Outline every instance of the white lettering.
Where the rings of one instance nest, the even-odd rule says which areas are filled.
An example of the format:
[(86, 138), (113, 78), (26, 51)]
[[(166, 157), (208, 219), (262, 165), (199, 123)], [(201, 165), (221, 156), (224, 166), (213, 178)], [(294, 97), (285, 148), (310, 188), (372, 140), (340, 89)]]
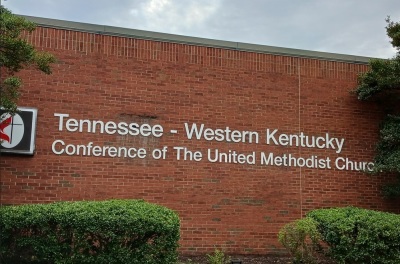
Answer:
[(116, 123), (109, 121), (111, 122), (107, 122), (105, 125), (105, 130), (107, 134), (114, 134), (116, 131), (117, 126)]
[(333, 149), (337, 153), (341, 153), (344, 145), (344, 139), (335, 138), (330, 136), (327, 132), (324, 137), (318, 136), (320, 137), (305, 135), (302, 131), (298, 134), (283, 134), (277, 135), (278, 129), (271, 130), (267, 128), (266, 133), (266, 144), (270, 145), (271, 144), (285, 146), (291, 146), (312, 148), (316, 147), (322, 149), (322, 148)]
[(277, 133), (278, 129), (276, 129), (271, 133), (270, 134), (270, 129), (267, 129), (266, 137), (266, 141), (268, 145), (270, 144), (270, 140), (272, 140), (275, 145), (279, 145), (278, 141), (276, 140), (275, 135)]
[(63, 129), (63, 118), (65, 117), (69, 117), (69, 114), (64, 114), (54, 113), (54, 116), (59, 117), (59, 131), (62, 131)]
[[(54, 116), (58, 117), (58, 130), (62, 131), (65, 127), (67, 131), (72, 132), (78, 132), (96, 133), (96, 132), (101, 134), (105, 133), (111, 135), (116, 133), (120, 135), (125, 135), (138, 136), (138, 135), (147, 137), (152, 136), (159, 138), (163, 135), (163, 127), (157, 123), (156, 125), (131, 123), (122, 122), (116, 123), (112, 121), (104, 122), (100, 120), (92, 120), (84, 119), (80, 120), (72, 118), (67, 119), (69, 116), (69, 114), (65, 114), (55, 113)], [(97, 151), (95, 151), (97, 156)]]
[(338, 157), (335, 162), (335, 165), (338, 170), (355, 171), (367, 171), (371, 172), (373, 171), (374, 163), (370, 162), (362, 162), (353, 161), (348, 158)]
[(91, 130), (91, 125), (90, 120), (80, 120), (79, 123), (79, 132), (83, 132), (83, 127), (86, 122), (88, 132), (92, 131)]
[(176, 154), (177, 154), (176, 159), (179, 160), (180, 160), (182, 156), (185, 161), (187, 160), (192, 161), (200, 161), (202, 158), (202, 153), (199, 151), (192, 151), (185, 147), (174, 147), (173, 149), (177, 151)]
[[(108, 156), (113, 158), (116, 157), (120, 157), (127, 158), (125, 157), (134, 158), (138, 158), (142, 159), (146, 157), (147, 153), (146, 148), (136, 148), (132, 147), (128, 149), (124, 147), (103, 146), (93, 145), (93, 142), (90, 142), (86, 145), (79, 145), (67, 144), (62, 140), (55, 140), (52, 144), (52, 150), (56, 155), (60, 155), (64, 153), (71, 156), (73, 155), (78, 156), (94, 156), (98, 157), (101, 156), (105, 157)], [(163, 151), (166, 152), (166, 148), (164, 148)], [(165, 159), (165, 153), (164, 156)]]
[(208, 149), (207, 152), (207, 157), (209, 162), (216, 163), (216, 162), (223, 163), (245, 164), (255, 164), (256, 160), (256, 156), (254, 151), (250, 154), (237, 153), (235, 150), (230, 150), (227, 152), (222, 152), (217, 149)]
[(284, 154), (280, 156), (278, 155), (274, 156), (274, 154), (270, 152), (267, 156), (264, 152), (261, 152), (261, 165), (281, 166), (290, 167), (305, 167), (310, 168), (327, 169), (331, 169), (330, 161), (331, 162), (329, 157), (324, 158), (320, 158), (314, 155), (307, 157), (309, 158), (300, 157), (296, 157), (291, 154)]
[(247, 131), (231, 130), (228, 126), (224, 129), (217, 129), (205, 128), (204, 123), (199, 126), (195, 123), (193, 123), (190, 128), (188, 123), (184, 123), (187, 138), (190, 139), (195, 138), (199, 140), (203, 138), (208, 141), (212, 141), (214, 140), (220, 142), (222, 141), (240, 143), (238, 142), (247, 143), (259, 143), (259, 134), (254, 131)]
[(64, 153), (64, 150), (62, 149), (59, 151), (56, 150), (56, 144), (61, 144), (63, 146), (66, 144), (61, 140), (55, 140), (52, 145), (52, 149), (53, 153), (57, 154), (55, 155), (60, 155)]
[(121, 135), (127, 135), (128, 133), (128, 124), (125, 122), (122, 122), (118, 123), (118, 134)]
[(336, 139), (337, 141), (338, 150), (336, 152), (337, 154), (341, 153), (342, 149), (344, 145), (344, 140), (343, 137), (340, 141), (339, 143), (339, 139)]
[(321, 149), (324, 148), (325, 148), (325, 143), (324, 143), (320, 143), (321, 139), (323, 142), (325, 142), (323, 137), (317, 137), (316, 142), (316, 146)]
[(74, 132), (78, 130), (79, 126), (79, 124), (77, 120), (75, 119), (68, 119), (66, 122), (66, 129), (71, 132)]

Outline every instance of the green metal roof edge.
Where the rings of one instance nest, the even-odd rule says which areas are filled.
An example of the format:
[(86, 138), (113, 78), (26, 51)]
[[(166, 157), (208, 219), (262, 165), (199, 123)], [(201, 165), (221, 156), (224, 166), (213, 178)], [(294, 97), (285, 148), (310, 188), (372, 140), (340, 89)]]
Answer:
[(141, 30), (94, 24), (61, 20), (29, 16), (21, 15), (26, 19), (35, 23), (39, 26), (43, 27), (64, 29), (105, 35), (127, 37), (152, 40), (165, 42), (180, 43), (185, 44), (236, 50), (270, 54), (287, 56), (305, 58), (309, 58), (332, 61), (347, 62), (357, 64), (366, 64), (373, 58), (360, 56), (324, 52), (287, 48), (237, 42), (185, 36), (172, 34), (154, 32)]

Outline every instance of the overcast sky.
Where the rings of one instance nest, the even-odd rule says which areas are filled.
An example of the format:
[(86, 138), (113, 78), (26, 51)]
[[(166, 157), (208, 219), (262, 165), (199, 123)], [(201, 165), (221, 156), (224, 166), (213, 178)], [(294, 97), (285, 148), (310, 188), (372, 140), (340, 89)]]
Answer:
[(385, 29), (386, 24), (385, 20), (388, 15), (395, 21), (400, 21), (400, 0), (113, 0), (1, 0), (2, 4), (14, 13), (33, 16), (137, 29), (222, 40), (291, 48), (373, 57), (388, 58), (393, 57), (395, 51), (389, 42)]

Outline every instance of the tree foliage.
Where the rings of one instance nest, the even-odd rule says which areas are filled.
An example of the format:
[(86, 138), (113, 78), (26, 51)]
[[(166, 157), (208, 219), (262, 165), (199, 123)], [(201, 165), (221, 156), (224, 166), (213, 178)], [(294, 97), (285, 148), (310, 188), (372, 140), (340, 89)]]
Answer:
[(391, 21), (388, 17), (386, 30), (388, 35), (391, 39), (391, 44), (397, 49), (397, 53), (392, 59), (374, 59), (369, 62), (370, 70), (364, 73), (359, 76), (357, 89), (355, 91), (359, 100), (375, 100), (386, 114), (386, 118), (382, 121), (380, 129), (380, 136), (375, 157), (375, 162), (374, 173), (392, 173), (397, 175), (398, 179), (397, 183), (385, 186), (383, 191), (386, 196), (400, 196), (400, 23)]
[(0, 77), (0, 106), (10, 113), (15, 112), (17, 107), (17, 101), (19, 97), (19, 88), (21, 87), (22, 83), (21, 79), (15, 75), (21, 70), (28, 67), (33, 67), (47, 74), (51, 73), (50, 64), (56, 61), (55, 59), (51, 54), (38, 51), (20, 35), (25, 32), (30, 33), (35, 29), (35, 24), (13, 14), (7, 9), (0, 5), (0, 68), (1, 72)]

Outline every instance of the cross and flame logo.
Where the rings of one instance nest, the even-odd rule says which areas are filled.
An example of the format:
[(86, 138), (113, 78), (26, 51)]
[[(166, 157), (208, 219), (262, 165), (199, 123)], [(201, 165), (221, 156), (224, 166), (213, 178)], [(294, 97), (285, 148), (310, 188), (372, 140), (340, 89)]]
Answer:
[(21, 141), (24, 135), (24, 124), (22, 119), (20, 115), (16, 114), (12, 115), (5, 113), (0, 116), (0, 139), (1, 145), (5, 148), (12, 148), (18, 145)]

